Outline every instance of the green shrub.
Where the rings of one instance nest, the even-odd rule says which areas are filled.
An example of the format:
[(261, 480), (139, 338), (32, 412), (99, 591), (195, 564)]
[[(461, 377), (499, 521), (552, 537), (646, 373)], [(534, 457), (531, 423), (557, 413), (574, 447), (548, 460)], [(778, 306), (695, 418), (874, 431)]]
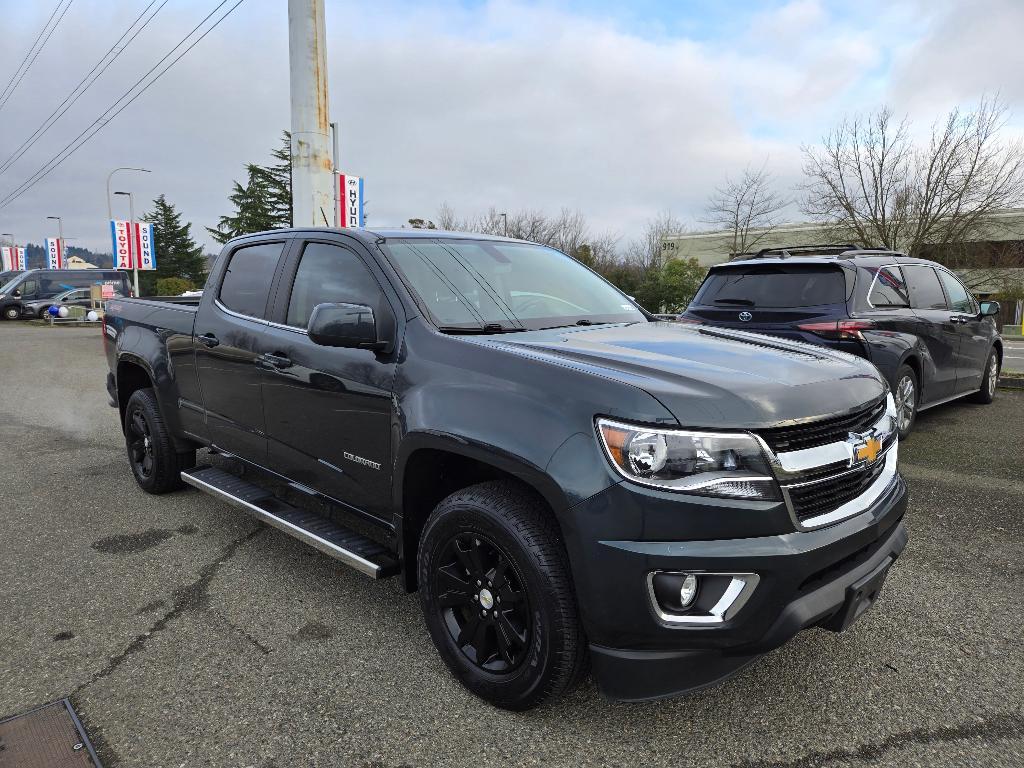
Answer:
[(164, 296), (177, 296), (187, 291), (193, 290), (194, 286), (192, 282), (183, 278), (177, 277), (169, 277), (167, 278), (161, 278), (156, 281), (156, 289), (157, 295)]

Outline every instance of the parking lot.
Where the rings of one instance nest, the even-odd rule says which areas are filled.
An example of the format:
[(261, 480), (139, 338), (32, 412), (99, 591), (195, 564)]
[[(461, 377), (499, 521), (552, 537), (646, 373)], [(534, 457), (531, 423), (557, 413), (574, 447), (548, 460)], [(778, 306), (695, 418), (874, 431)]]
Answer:
[(70, 694), (105, 766), (434, 766), (495, 765), (892, 766), (1024, 766), (1024, 513), (1024, 391), (1001, 391), (994, 405), (952, 404), (920, 415), (916, 431), (901, 449), (902, 468), (911, 488), (909, 549), (892, 570), (880, 603), (844, 635), (811, 629), (724, 684), (689, 696), (645, 704), (610, 704), (588, 683), (566, 699), (538, 711), (512, 715), (479, 702), (450, 677), (426, 635), (416, 596), (404, 594), (397, 580), (377, 583), (198, 491), (151, 498), (137, 488), (128, 469), (114, 411), (107, 407), (99, 328), (49, 328), (0, 322), (0, 441), (4, 446), (0, 487), (4, 516), (0, 552), (0, 718)]

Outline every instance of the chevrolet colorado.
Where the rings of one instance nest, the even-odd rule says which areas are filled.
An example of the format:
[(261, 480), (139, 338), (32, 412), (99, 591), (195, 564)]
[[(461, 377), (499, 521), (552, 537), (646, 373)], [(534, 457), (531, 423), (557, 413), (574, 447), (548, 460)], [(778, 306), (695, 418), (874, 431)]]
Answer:
[[(409, 591), (417, 589), (429, 634), (450, 670), (469, 690), (501, 708), (528, 709), (569, 690), (590, 666), (601, 690), (613, 699), (638, 700), (672, 695), (720, 681), (808, 627), (844, 630), (875, 601), (890, 567), (905, 547), (906, 487), (897, 469), (897, 413), (886, 383), (871, 363), (839, 351), (730, 329), (660, 322), (599, 276), (561, 252), (524, 241), (432, 231), (295, 229), (249, 235), (227, 243), (200, 298), (109, 301), (103, 327), (111, 405), (119, 410), (130, 467), (142, 490), (161, 494), (189, 483), (375, 578), (399, 575)], [(196, 449), (229, 456), (244, 473), (196, 464)]]

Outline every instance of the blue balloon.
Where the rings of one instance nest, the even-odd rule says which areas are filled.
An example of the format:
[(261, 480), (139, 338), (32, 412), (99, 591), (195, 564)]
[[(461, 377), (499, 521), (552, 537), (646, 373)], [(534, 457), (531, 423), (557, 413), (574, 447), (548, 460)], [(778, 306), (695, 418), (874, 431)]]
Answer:
[(59, 313), (59, 309), (56, 305), (51, 305), (48, 309), (48, 313), (52, 316), (57, 316)]

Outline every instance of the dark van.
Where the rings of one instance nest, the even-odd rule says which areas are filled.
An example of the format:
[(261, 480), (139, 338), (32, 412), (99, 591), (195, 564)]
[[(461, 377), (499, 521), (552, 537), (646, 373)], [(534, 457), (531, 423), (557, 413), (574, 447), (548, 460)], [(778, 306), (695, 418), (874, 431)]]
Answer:
[(23, 272), (0, 286), (0, 316), (7, 320), (16, 320), (25, 316), (35, 316), (41, 302), (78, 289), (88, 290), (92, 285), (109, 285), (113, 287), (113, 298), (124, 298), (132, 295), (129, 278), (125, 273), (115, 270), (91, 269), (63, 270), (35, 269)]

